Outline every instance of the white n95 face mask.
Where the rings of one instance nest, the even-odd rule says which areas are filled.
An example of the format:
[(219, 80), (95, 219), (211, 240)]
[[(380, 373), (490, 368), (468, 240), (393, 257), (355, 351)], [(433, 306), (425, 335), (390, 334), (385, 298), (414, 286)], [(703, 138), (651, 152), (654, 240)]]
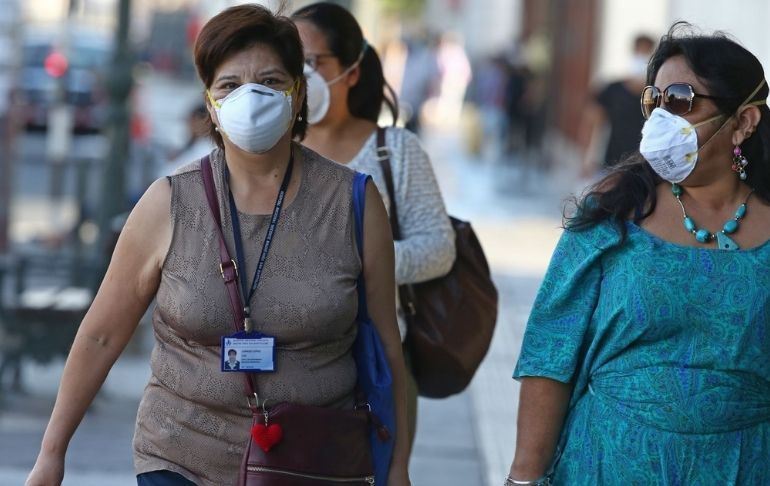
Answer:
[(210, 100), (215, 108), (219, 123), (219, 128), (231, 142), (244, 151), (252, 153), (263, 153), (273, 148), (290, 127), (293, 116), (291, 95), (296, 86), (296, 82), (288, 91), (278, 91), (260, 84), (252, 83), (246, 83), (237, 88), (221, 100), (215, 101), (207, 91)]
[[(639, 149), (641, 154), (660, 177), (671, 183), (680, 183), (690, 175), (694, 169), (698, 158), (698, 152), (709, 142), (726, 126), (729, 119), (728, 115), (720, 114), (693, 125), (681, 116), (675, 115), (662, 108), (655, 108), (644, 125), (642, 131), (642, 138)], [(728, 118), (720, 126), (712, 136), (699, 147), (696, 128), (721, 118)], [(736, 110), (748, 105), (762, 106), (766, 104), (766, 100), (750, 101), (766, 83), (763, 78), (758, 85)]]
[(635, 54), (630, 63), (629, 69), (629, 73), (632, 77), (642, 79), (646, 77), (648, 66), (649, 58), (650, 57), (642, 54)]
[(320, 74), (309, 66), (305, 64), (304, 71), (307, 82), (307, 101), (308, 107), (307, 120), (310, 125), (315, 124), (321, 121), (327, 115), (330, 105), (330, 92), (328, 84)]
[(331, 97), (329, 87), (337, 82), (353, 70), (360, 65), (368, 45), (365, 42), (362, 50), (355, 62), (330, 81), (326, 81), (323, 76), (310, 66), (305, 63), (304, 71), (307, 81), (307, 95), (308, 113), (307, 120), (309, 124), (316, 124), (322, 121), (325, 117), (330, 107)]
[(641, 154), (648, 162), (654, 171), (664, 180), (674, 183), (682, 182), (693, 170), (697, 162), (698, 152), (716, 133), (699, 148), (696, 128), (725, 116), (721, 114), (710, 118), (694, 125), (682, 117), (671, 113), (661, 108), (655, 108), (650, 117), (645, 123), (642, 130), (642, 137), (639, 149)]

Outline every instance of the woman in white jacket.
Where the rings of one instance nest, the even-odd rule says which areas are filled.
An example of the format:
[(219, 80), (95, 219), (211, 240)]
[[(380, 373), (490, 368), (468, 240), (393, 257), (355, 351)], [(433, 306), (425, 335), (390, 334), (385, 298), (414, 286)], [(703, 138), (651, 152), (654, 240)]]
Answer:
[[(381, 63), (376, 51), (365, 40), (359, 25), (350, 12), (335, 4), (323, 2), (307, 6), (294, 13), (293, 17), (302, 39), (306, 62), (305, 73), (308, 80), (308, 121), (310, 125), (303, 143), (311, 149), (330, 159), (372, 176), (388, 209), (392, 206), (377, 151), (377, 121), (384, 102), (396, 119), (397, 103), (385, 96), (386, 84)], [(394, 193), (402, 239), (395, 241), (396, 285), (424, 282), (447, 274), (455, 261), (455, 236), (429, 159), (415, 134), (402, 128), (390, 127), (385, 131), (385, 140), (392, 169)], [(416, 420), (417, 392), (413, 380), (408, 395), (410, 441), (414, 435)], [(406, 333), (406, 322), (399, 308), (399, 325), (403, 339)]]

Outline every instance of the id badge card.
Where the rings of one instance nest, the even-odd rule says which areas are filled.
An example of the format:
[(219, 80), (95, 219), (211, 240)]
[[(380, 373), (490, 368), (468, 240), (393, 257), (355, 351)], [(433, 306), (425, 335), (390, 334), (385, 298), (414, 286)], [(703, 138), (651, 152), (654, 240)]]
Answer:
[(275, 337), (253, 332), (240, 332), (235, 334), (221, 337), (221, 371), (226, 372), (271, 372), (275, 371), (274, 357), (275, 353)]

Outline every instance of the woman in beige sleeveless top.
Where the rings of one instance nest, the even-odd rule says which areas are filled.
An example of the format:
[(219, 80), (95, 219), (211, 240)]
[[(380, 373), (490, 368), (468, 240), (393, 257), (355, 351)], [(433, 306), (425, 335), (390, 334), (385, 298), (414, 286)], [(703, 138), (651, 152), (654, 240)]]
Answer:
[[(256, 291), (247, 300), (254, 328), (275, 338), (275, 372), (257, 374), (258, 398), (329, 407), (353, 407), (356, 372), (351, 350), (356, 333), (357, 292), (356, 280), (363, 267), (370, 314), (381, 336), (393, 374), (397, 420), (395, 449), (387, 485), (408, 486), (405, 416), (404, 367), (395, 312), (393, 248), (386, 212), (374, 185), (367, 184), (363, 260), (358, 256), (355, 240), (351, 190), (354, 173), (291, 141), (304, 135), (306, 109), (302, 45), (293, 23), (253, 4), (226, 9), (206, 24), (195, 45), (195, 62), (204, 85), (216, 148), (210, 157), (226, 243), (235, 259), (237, 233), (232, 222), (239, 222), (245, 267), (238, 271), (251, 284), (280, 190), (286, 194)], [(251, 424), (241, 373), (223, 372), (229, 349), (223, 353), (219, 339), (233, 332), (230, 306), (219, 268), (218, 237), (202, 184), (199, 160), (152, 184), (128, 219), (99, 292), (80, 327), (65, 368), (57, 400), (27, 485), (59, 485), (63, 479), (66, 448), (84, 413), (152, 300), (158, 298), (153, 320), (156, 341), (151, 360), (152, 374), (139, 408), (134, 443), (134, 456), (139, 485), (172, 484), (226, 485), (235, 483)]]

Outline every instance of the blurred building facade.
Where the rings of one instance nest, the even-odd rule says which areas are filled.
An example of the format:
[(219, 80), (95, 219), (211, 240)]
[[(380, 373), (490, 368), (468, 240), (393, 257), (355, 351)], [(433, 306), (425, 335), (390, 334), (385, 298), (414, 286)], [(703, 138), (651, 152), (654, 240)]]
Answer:
[(475, 0), (427, 0), (424, 14), (424, 27), (434, 32), (449, 31), (456, 33), (463, 42), (466, 51), (470, 57), (484, 56), (507, 50), (511, 48), (518, 37), (522, 25), (519, 21), (522, 7), (522, 0), (489, 0), (482, 2)]
[[(685, 20), (706, 31), (723, 30), (731, 34), (759, 57), (765, 66), (770, 66), (770, 39), (765, 34), (765, 26), (770, 20), (770, 3), (766, 0), (742, 0), (739, 8), (730, 0), (418, 0), (420, 6), (401, 15), (382, 15), (387, 5), (399, 3), (395, 0), (334, 0), (355, 12), (369, 41), (383, 53), (390, 42), (417, 34), (435, 35), (450, 32), (464, 48), (472, 63), (478, 58), (505, 53), (511, 62), (525, 64), (533, 79), (529, 96), (541, 101), (548, 149), (557, 151), (551, 159), (568, 158), (574, 145), (579, 144), (577, 128), (585, 102), (597, 85), (622, 75), (628, 64), (629, 46), (634, 36), (643, 32), (658, 38), (675, 20)], [(191, 61), (191, 47), (198, 30), (207, 19), (223, 9), (243, 2), (239, 0), (132, 0), (132, 34), (139, 46), (140, 54), (157, 68), (165, 68), (188, 77), (194, 77)], [(115, 27), (114, 0), (37, 0), (33, 2), (21, 2), (27, 22), (32, 25), (60, 22), (73, 7), (80, 22), (110, 30)], [(315, 0), (256, 0), (255, 2), (286, 14)], [(388, 76), (396, 87), (402, 83), (401, 75)]]

